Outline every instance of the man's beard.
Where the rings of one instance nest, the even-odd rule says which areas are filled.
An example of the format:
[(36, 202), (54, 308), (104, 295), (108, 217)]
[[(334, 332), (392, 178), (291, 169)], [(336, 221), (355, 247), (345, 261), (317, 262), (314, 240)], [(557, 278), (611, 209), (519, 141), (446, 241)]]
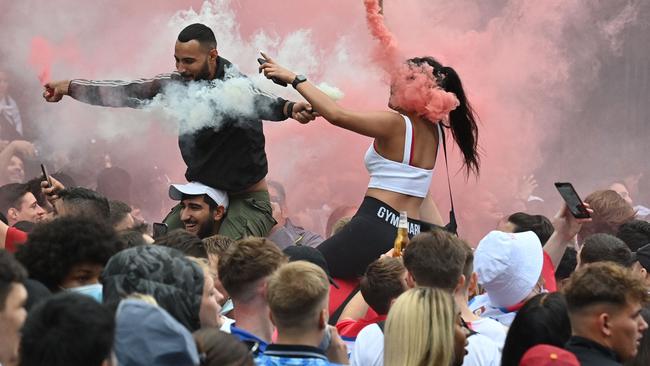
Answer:
[(203, 66), (200, 72), (196, 75), (194, 79), (195, 81), (204, 80), (210, 80), (209, 60), (209, 58), (207, 58), (203, 65)]
[(197, 233), (197, 236), (202, 239), (211, 236), (215, 234), (215, 229), (218, 223), (212, 220), (209, 220), (202, 225)]

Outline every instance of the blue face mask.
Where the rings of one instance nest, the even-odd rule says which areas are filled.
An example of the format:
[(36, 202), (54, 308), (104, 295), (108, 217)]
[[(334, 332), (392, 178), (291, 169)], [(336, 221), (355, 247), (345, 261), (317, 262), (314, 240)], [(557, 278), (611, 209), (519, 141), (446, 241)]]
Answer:
[(97, 302), (102, 303), (103, 297), (102, 292), (103, 288), (102, 284), (96, 283), (98, 284), (94, 284), (83, 286), (66, 289), (69, 291), (79, 293), (94, 298)]

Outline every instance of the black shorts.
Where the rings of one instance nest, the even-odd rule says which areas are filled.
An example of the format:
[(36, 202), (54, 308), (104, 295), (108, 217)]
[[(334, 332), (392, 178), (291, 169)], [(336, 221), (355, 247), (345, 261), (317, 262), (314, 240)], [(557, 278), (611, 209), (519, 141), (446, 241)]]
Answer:
[[(358, 210), (349, 223), (343, 227), (341, 231), (320, 244), (317, 248), (324, 256), (328, 264), (329, 270), (332, 277), (345, 279), (356, 278), (363, 275), (368, 265), (393, 247), (399, 221), (399, 212), (381, 201), (371, 197), (366, 196)], [(417, 220), (409, 219), (409, 238), (423, 231), (431, 230), (435, 225)]]

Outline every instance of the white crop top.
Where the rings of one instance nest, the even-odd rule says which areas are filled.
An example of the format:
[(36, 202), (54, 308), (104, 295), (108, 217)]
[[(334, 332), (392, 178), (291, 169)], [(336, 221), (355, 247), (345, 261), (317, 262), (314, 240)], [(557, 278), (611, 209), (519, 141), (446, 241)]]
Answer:
[[(374, 143), (370, 146), (365, 155), (365, 165), (370, 175), (369, 188), (376, 188), (422, 198), (426, 197), (430, 186), (433, 174), (433, 169), (429, 170), (410, 165), (412, 156), (413, 138), (413, 128), (410, 119), (406, 116), (402, 115), (405, 123), (405, 139), (403, 157), (402, 162), (398, 162), (387, 159), (377, 153), (374, 147)], [(437, 124), (438, 129), (439, 143), (438, 149), (439, 151), (443, 136), (441, 130), (440, 123)]]

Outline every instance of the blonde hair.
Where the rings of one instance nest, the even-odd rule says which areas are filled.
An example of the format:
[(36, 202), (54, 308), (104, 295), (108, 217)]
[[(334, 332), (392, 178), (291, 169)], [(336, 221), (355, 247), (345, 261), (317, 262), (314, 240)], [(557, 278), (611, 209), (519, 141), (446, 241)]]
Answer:
[(409, 290), (398, 297), (390, 310), (386, 321), (384, 347), (384, 366), (449, 366), (453, 360), (454, 340), (454, 329), (456, 316), (454, 303), (450, 294), (440, 289), (422, 287)]
[(268, 284), (267, 298), (273, 319), (280, 331), (290, 329), (305, 329), (314, 326), (317, 314), (323, 309), (323, 304), (327, 305), (329, 290), (329, 281), (323, 269), (311, 263), (304, 261), (296, 261), (284, 265), (277, 270), (271, 277)]

